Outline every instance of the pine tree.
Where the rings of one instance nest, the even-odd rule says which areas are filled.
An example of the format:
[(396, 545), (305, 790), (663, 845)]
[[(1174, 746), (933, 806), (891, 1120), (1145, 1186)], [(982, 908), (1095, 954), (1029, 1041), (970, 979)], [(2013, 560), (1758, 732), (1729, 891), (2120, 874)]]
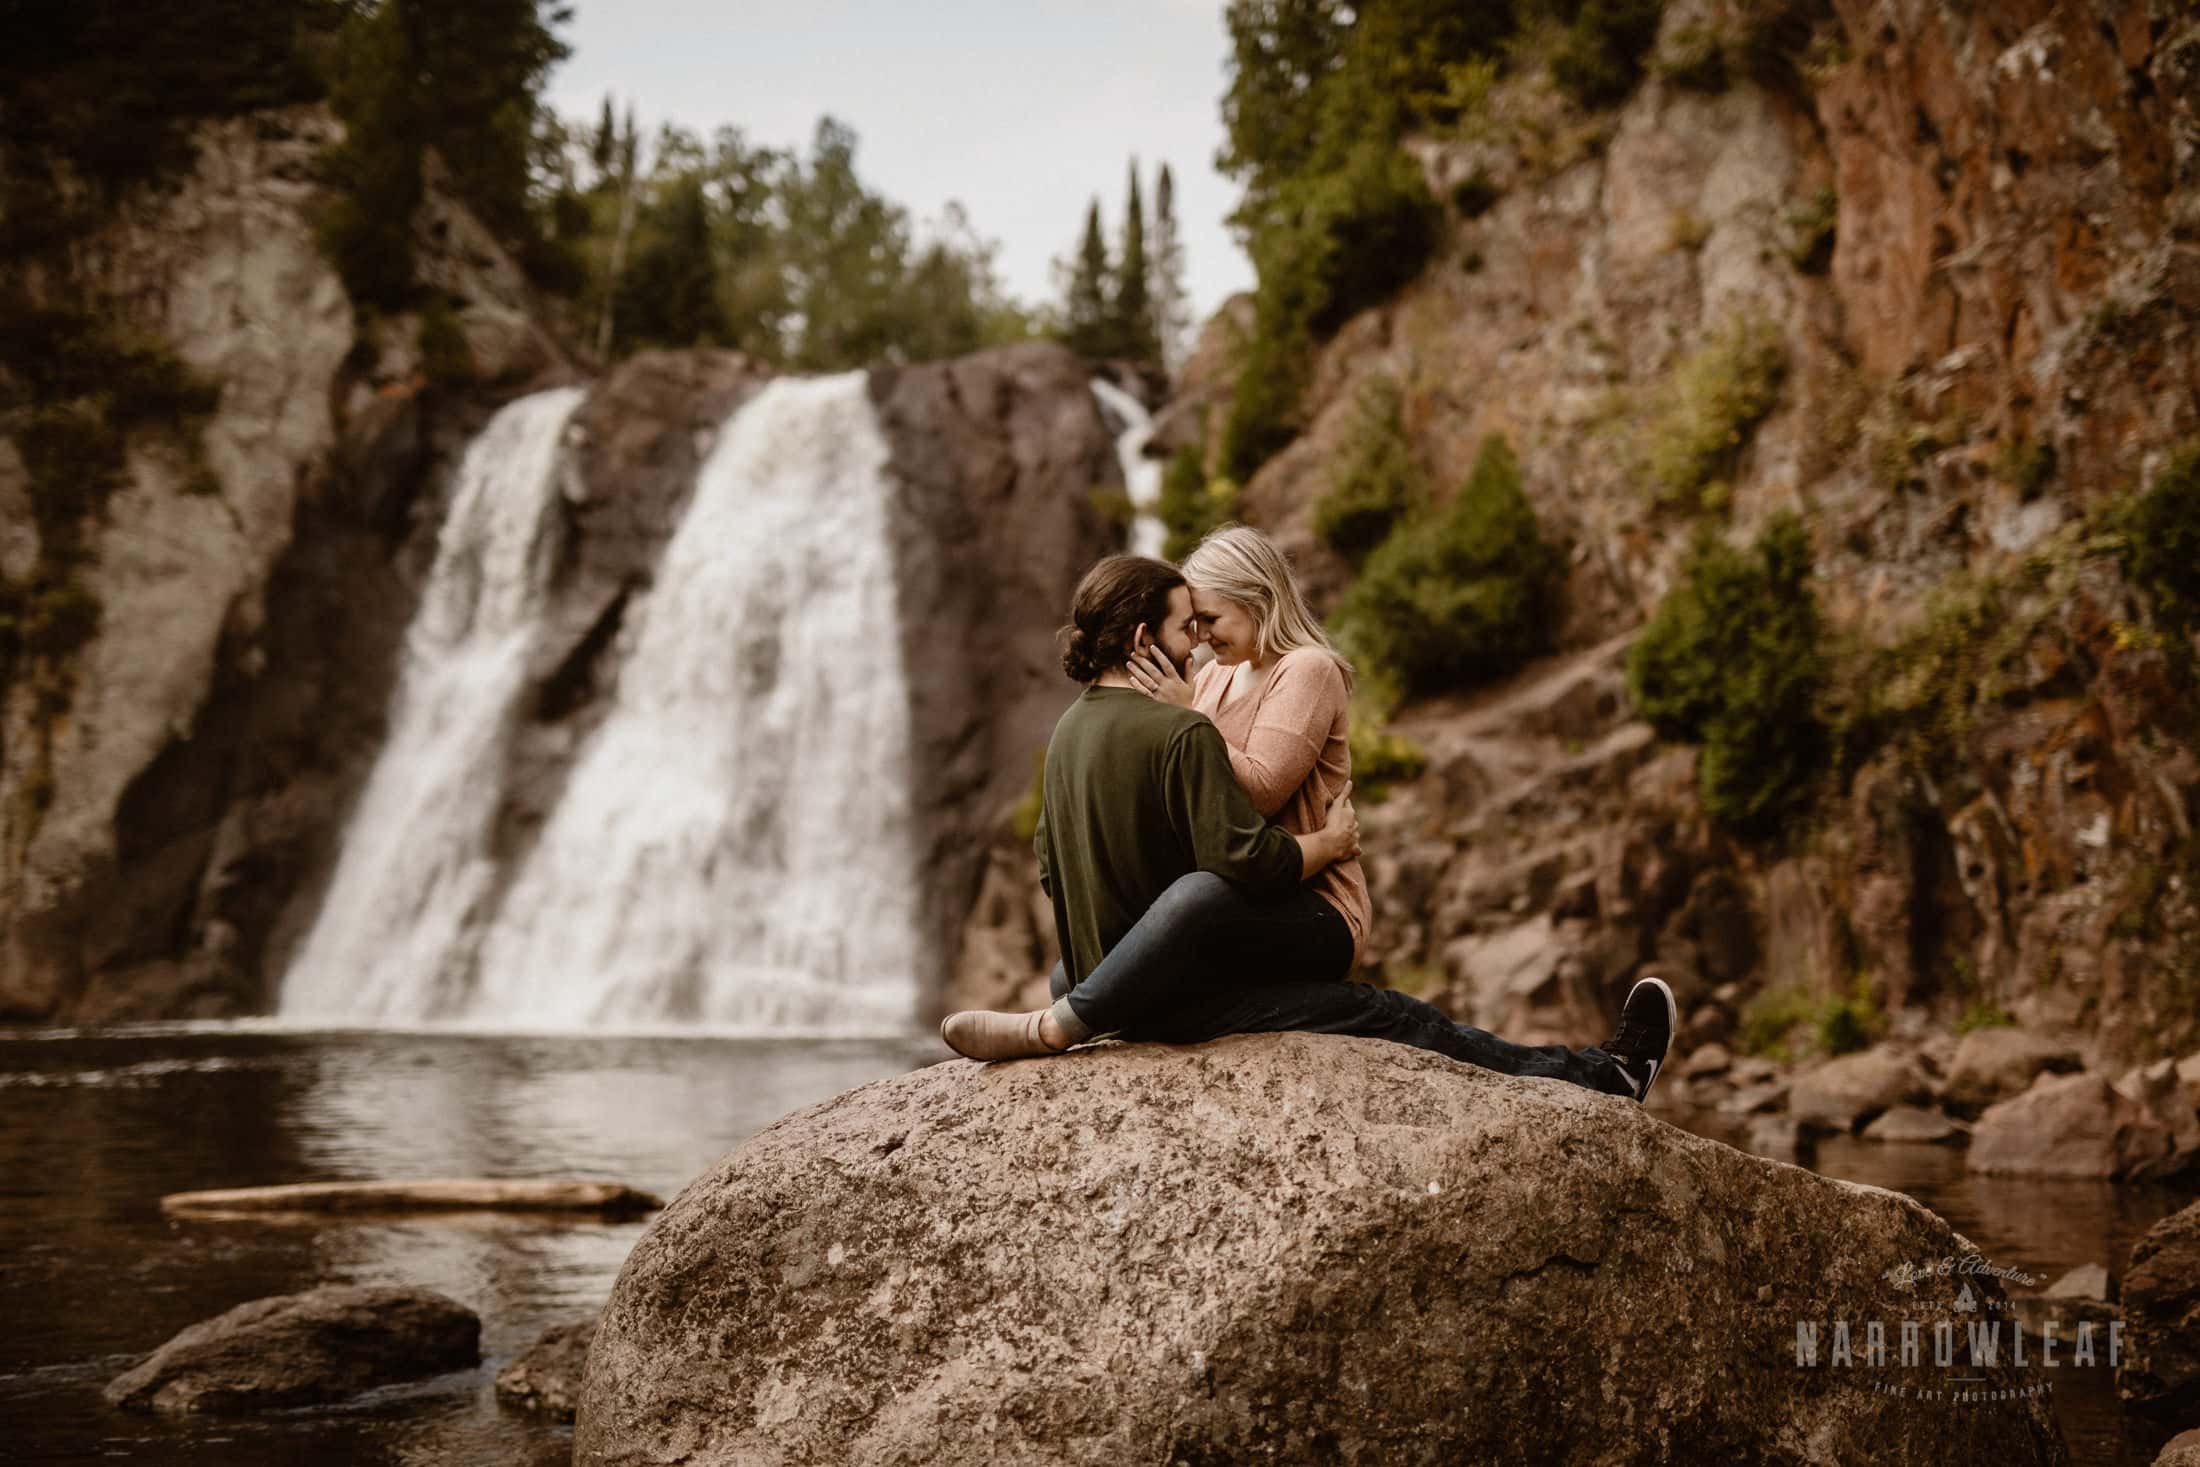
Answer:
[(1099, 203), (1096, 196), (1089, 205), (1083, 240), (1071, 274), (1067, 292), (1062, 336), (1065, 344), (1086, 357), (1108, 356), (1114, 347), (1113, 325), (1107, 294), (1109, 263), (1099, 217)]
[(649, 211), (645, 236), (620, 283), (617, 325), (620, 342), (683, 347), (725, 341), (727, 334), (719, 302), (709, 209), (698, 176), (676, 177)]
[(1159, 359), (1164, 371), (1173, 376), (1181, 365), (1188, 348), (1187, 336), (1192, 325), (1185, 281), (1183, 249), (1175, 213), (1173, 176), (1167, 162), (1161, 166), (1157, 185), (1153, 248), (1150, 259), (1152, 312)]
[(611, 95), (607, 92), (603, 100), (601, 116), (590, 143), (590, 160), (599, 184), (608, 176), (618, 142), (618, 132)]
[(1111, 331), (1114, 353), (1142, 362), (1158, 360), (1158, 349), (1148, 291), (1149, 264), (1144, 241), (1145, 233), (1142, 200), (1135, 158), (1129, 168), (1122, 253), (1117, 265), (1111, 303)]

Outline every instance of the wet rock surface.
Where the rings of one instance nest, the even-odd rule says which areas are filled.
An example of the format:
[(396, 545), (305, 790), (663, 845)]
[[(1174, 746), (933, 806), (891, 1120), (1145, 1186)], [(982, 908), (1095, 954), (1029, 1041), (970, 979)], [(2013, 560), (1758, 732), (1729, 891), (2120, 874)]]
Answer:
[(120, 1408), (168, 1413), (239, 1413), (340, 1400), (376, 1386), (417, 1379), (476, 1364), (481, 1323), (469, 1308), (429, 1290), (373, 1287), (333, 1287), (249, 1302), (183, 1331), (106, 1387), (106, 1400)]

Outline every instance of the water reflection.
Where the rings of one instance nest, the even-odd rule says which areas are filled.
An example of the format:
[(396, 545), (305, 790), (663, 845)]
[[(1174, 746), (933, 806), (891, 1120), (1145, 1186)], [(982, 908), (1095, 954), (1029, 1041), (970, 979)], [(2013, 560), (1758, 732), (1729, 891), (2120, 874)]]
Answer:
[[(40, 1462), (107, 1460), (268, 1467), (323, 1460), (463, 1466), (565, 1462), (570, 1433), (497, 1408), (489, 1388), (496, 1370), (547, 1326), (596, 1309), (645, 1223), (486, 1215), (302, 1222), (166, 1220), (157, 1209), (161, 1194), (206, 1188), (381, 1177), (574, 1175), (618, 1179), (668, 1197), (748, 1135), (790, 1110), (940, 1057), (931, 1042), (496, 1037), (477, 1034), (302, 1034), (199, 1028), (0, 1041), (0, 1197), (0, 1314), (13, 1326), (0, 1340), (0, 1441)], [(252, 1298), (342, 1283), (411, 1283), (439, 1290), (474, 1307), (483, 1318), (483, 1367), (342, 1405), (239, 1421), (168, 1422), (109, 1411), (97, 1394), (108, 1379), (181, 1328)]]

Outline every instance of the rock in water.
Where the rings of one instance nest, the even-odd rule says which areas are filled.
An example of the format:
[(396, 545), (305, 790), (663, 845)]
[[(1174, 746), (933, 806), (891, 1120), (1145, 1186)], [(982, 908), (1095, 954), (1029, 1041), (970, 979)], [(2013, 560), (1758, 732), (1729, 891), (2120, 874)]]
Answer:
[[(1830, 1362), (1830, 1324), (1948, 1312), (1958, 1279), (1901, 1280), (1897, 1270), (1974, 1250), (1912, 1199), (1762, 1160), (1670, 1127), (1627, 1102), (1554, 1081), (1511, 1079), (1383, 1040), (1287, 1033), (1234, 1036), (1199, 1046), (1101, 1045), (1056, 1058), (987, 1065), (957, 1060), (853, 1090), (775, 1122), (685, 1189), (641, 1239), (621, 1272), (590, 1353), (575, 1436), (575, 1464), (746, 1463), (1405, 1461), (2030, 1463), (2067, 1461), (2043, 1393), (1946, 1406), (1883, 1393), (1969, 1375), (1998, 1391), (2028, 1384), (2010, 1362), (1908, 1372)], [(1797, 1364), (1801, 1321), (1815, 1324), (1817, 1365)]]
[(2200, 1202), (2156, 1223), (2134, 1247), (2122, 1280), (2121, 1302), (2127, 1326), (2126, 1350), (2118, 1378), (2119, 1393), (2127, 1406), (2189, 1426), (2200, 1419)]
[(123, 1408), (178, 1413), (236, 1413), (338, 1400), (376, 1386), (420, 1378), (477, 1364), (480, 1323), (473, 1311), (433, 1290), (387, 1287), (332, 1287), (251, 1301), (184, 1330), (105, 1388), (106, 1400)]
[(518, 1358), (498, 1373), (494, 1392), (504, 1404), (539, 1413), (559, 1421), (569, 1422), (574, 1418), (586, 1358), (597, 1323), (595, 1316), (549, 1328)]

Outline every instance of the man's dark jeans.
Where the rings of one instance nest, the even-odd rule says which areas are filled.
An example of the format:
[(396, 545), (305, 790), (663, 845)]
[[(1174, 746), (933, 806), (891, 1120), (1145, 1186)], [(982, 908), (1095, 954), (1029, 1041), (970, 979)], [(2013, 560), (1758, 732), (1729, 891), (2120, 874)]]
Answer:
[(1124, 1039), (1190, 1044), (1227, 1034), (1293, 1030), (1376, 1037), (1428, 1049), (1504, 1074), (1561, 1079), (1606, 1093), (1633, 1096), (1612, 1058), (1599, 1047), (1525, 1046), (1453, 1021), (1432, 1005), (1403, 993), (1348, 981), (1353, 948), (1349, 927), (1333, 906), (1304, 887), (1281, 899), (1261, 900), (1212, 872), (1194, 872), (1175, 881), (1074, 990), (1059, 963), (1050, 978), (1055, 1014), (1075, 1043), (1112, 1033)]

